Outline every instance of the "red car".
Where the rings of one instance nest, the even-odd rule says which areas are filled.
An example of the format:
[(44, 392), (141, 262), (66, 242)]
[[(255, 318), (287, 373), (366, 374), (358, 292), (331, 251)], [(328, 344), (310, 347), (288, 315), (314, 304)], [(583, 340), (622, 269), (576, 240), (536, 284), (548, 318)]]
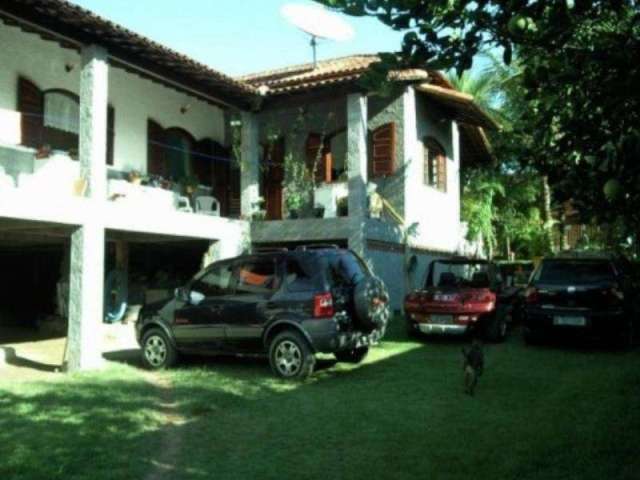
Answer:
[(455, 258), (431, 261), (424, 288), (406, 295), (404, 306), (409, 334), (414, 335), (419, 333), (430, 334), (464, 334), (471, 331), (479, 332), (489, 341), (498, 342), (503, 341), (506, 337), (509, 314), (509, 307), (503, 295), (502, 281), (497, 265), (490, 261), (465, 258)]

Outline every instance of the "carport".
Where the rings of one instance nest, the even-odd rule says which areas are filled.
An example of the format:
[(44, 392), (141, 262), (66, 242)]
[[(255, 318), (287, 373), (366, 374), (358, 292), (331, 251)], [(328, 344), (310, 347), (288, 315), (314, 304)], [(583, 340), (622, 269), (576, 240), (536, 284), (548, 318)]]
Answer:
[[(124, 299), (127, 307), (126, 314), (113, 319), (118, 322), (134, 319), (140, 306), (145, 302), (167, 297), (201, 268), (202, 264), (219, 257), (233, 255), (241, 245), (242, 232), (247, 228), (245, 222), (216, 218), (189, 218), (188, 214), (178, 213), (174, 222), (159, 222), (151, 216), (132, 222), (131, 214), (110, 210), (107, 205), (100, 218), (104, 223), (122, 228), (104, 228), (102, 236), (91, 236), (96, 243), (86, 242), (86, 227), (61, 222), (29, 220), (0, 216), (0, 262), (3, 274), (0, 278), (0, 346), (17, 342), (29, 342), (32, 350), (34, 342), (43, 341), (43, 347), (48, 339), (66, 337), (66, 359), (70, 370), (99, 366), (102, 360), (104, 337), (105, 306), (109, 305), (109, 294), (122, 294), (122, 286), (111, 283), (113, 272), (122, 272), (126, 280)], [(61, 362), (64, 355), (60, 352), (54, 356)]]

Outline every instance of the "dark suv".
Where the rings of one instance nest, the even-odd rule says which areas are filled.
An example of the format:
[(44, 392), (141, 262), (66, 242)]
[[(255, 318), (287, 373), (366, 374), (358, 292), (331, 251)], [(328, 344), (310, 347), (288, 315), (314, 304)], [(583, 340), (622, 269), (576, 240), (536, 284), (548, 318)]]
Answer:
[(175, 362), (179, 353), (210, 354), (267, 354), (273, 370), (278, 376), (288, 378), (304, 378), (312, 373), (315, 361), (314, 353), (333, 353), (339, 361), (359, 363), (367, 354), (369, 346), (383, 336), (389, 316), (387, 291), (382, 281), (373, 275), (365, 263), (353, 252), (335, 247), (300, 247), (292, 251), (282, 250), (247, 255), (214, 263), (200, 272), (184, 287), (177, 289), (173, 299), (146, 305), (142, 308), (136, 327), (138, 341), (141, 346), (143, 360), (148, 367), (155, 369), (166, 368)]
[(579, 334), (594, 334), (600, 336), (607, 336), (629, 346), (633, 344), (634, 324), (634, 303), (635, 287), (632, 280), (630, 263), (624, 257), (603, 253), (574, 252), (544, 259), (533, 274), (525, 294), (525, 309), (524, 335), (527, 343), (537, 343), (549, 336), (562, 333)]

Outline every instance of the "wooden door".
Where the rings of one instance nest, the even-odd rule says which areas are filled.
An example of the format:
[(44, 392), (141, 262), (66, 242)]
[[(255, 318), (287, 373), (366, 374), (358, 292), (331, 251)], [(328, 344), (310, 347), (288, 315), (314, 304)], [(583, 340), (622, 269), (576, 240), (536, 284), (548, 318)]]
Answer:
[(282, 138), (265, 147), (264, 155), (263, 157), (266, 163), (265, 174), (263, 179), (266, 215), (266, 220), (278, 220), (282, 219), (283, 205), (283, 189), (282, 184), (284, 180), (284, 139)]

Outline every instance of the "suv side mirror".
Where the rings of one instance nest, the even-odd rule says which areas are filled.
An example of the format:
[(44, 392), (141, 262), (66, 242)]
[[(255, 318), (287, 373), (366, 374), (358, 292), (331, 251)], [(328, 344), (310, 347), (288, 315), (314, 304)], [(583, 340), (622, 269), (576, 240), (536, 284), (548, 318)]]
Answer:
[(175, 289), (174, 294), (175, 299), (185, 302), (189, 302), (189, 293), (186, 287), (179, 287)]

